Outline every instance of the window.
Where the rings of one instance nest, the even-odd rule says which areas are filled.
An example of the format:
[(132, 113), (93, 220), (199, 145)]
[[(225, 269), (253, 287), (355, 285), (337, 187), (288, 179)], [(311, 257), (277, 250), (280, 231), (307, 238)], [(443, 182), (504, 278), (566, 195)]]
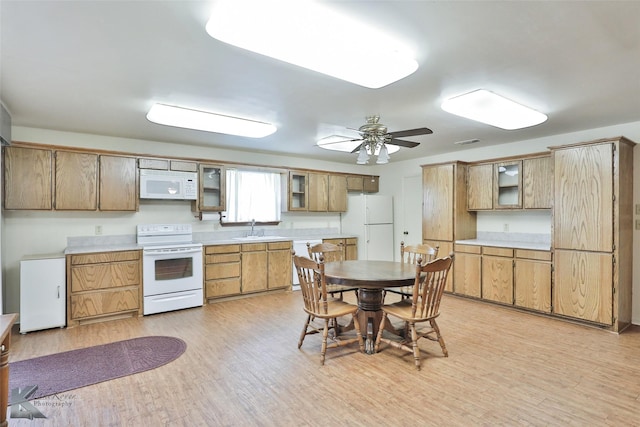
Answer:
[(223, 222), (232, 223), (247, 223), (255, 219), (256, 222), (279, 222), (281, 210), (281, 175), (277, 172), (252, 170), (243, 170), (228, 168), (226, 172), (226, 204), (227, 212)]

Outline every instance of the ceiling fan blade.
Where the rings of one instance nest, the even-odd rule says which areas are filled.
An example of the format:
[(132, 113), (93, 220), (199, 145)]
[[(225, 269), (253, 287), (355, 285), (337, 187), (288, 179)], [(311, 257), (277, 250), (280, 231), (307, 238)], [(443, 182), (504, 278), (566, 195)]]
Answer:
[(415, 147), (419, 145), (419, 143), (410, 141), (400, 140), (393, 138), (384, 142), (387, 144), (396, 145), (398, 146), (411, 148)]
[(350, 142), (361, 141), (364, 139), (360, 138), (357, 138), (353, 139), (347, 139), (328, 142), (321, 145), (331, 145), (336, 144)]
[(359, 152), (362, 148), (363, 144), (361, 144), (359, 145), (352, 150), (351, 153), (355, 153)]
[(421, 128), (418, 128), (410, 130), (399, 131), (393, 132), (389, 132), (389, 133), (393, 138), (400, 137), (404, 137), (420, 135), (432, 134), (434, 132), (430, 129), (425, 127)]

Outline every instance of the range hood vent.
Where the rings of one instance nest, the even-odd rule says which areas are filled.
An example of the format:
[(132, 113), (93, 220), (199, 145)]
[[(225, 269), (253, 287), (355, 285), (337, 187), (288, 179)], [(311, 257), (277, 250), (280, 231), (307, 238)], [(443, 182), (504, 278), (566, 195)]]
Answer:
[(11, 144), (11, 117), (9, 113), (5, 108), (3, 103), (0, 100), (0, 141), (2, 146), (7, 146)]

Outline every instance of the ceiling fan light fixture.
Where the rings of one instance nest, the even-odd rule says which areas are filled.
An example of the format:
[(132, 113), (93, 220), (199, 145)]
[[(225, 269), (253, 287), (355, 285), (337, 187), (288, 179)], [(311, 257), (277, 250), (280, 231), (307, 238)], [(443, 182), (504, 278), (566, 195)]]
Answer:
[(481, 89), (448, 99), (442, 103), (441, 108), (450, 113), (506, 130), (514, 130), (534, 126), (547, 121), (546, 115), (523, 105), (510, 100), (487, 90)]
[[(394, 38), (380, 30), (313, 1), (301, 0), (269, 2), (262, 0), (246, 1), (224, 0), (216, 3), (206, 26), (207, 33), (212, 37), (228, 44), (369, 88), (380, 88), (406, 77), (417, 70), (418, 64), (409, 50)], [(372, 59), (383, 58), (372, 66)]]
[(146, 116), (149, 121), (163, 125), (190, 129), (211, 132), (254, 138), (261, 138), (274, 133), (277, 129), (274, 125), (267, 123), (219, 114), (188, 108), (156, 103), (151, 108)]
[(386, 144), (382, 143), (380, 148), (376, 163), (379, 164), (386, 164), (389, 162), (390, 158)]
[(359, 154), (356, 163), (362, 165), (367, 164), (369, 160), (369, 154), (367, 153), (367, 149), (364, 147), (362, 147), (359, 152)]

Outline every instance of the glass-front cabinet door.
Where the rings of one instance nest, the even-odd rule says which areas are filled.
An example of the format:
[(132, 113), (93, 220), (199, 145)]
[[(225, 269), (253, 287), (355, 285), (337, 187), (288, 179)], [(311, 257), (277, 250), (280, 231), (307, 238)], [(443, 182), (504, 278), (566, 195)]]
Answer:
[(308, 211), (308, 206), (309, 196), (308, 192), (309, 188), (309, 174), (305, 172), (290, 171), (289, 176), (288, 207), (290, 211)]
[(493, 193), (494, 199), (494, 209), (507, 208), (522, 208), (522, 161), (496, 163), (494, 166), (495, 170), (494, 189)]
[(225, 171), (224, 166), (208, 164), (199, 164), (199, 193), (198, 206), (200, 211), (225, 211)]

